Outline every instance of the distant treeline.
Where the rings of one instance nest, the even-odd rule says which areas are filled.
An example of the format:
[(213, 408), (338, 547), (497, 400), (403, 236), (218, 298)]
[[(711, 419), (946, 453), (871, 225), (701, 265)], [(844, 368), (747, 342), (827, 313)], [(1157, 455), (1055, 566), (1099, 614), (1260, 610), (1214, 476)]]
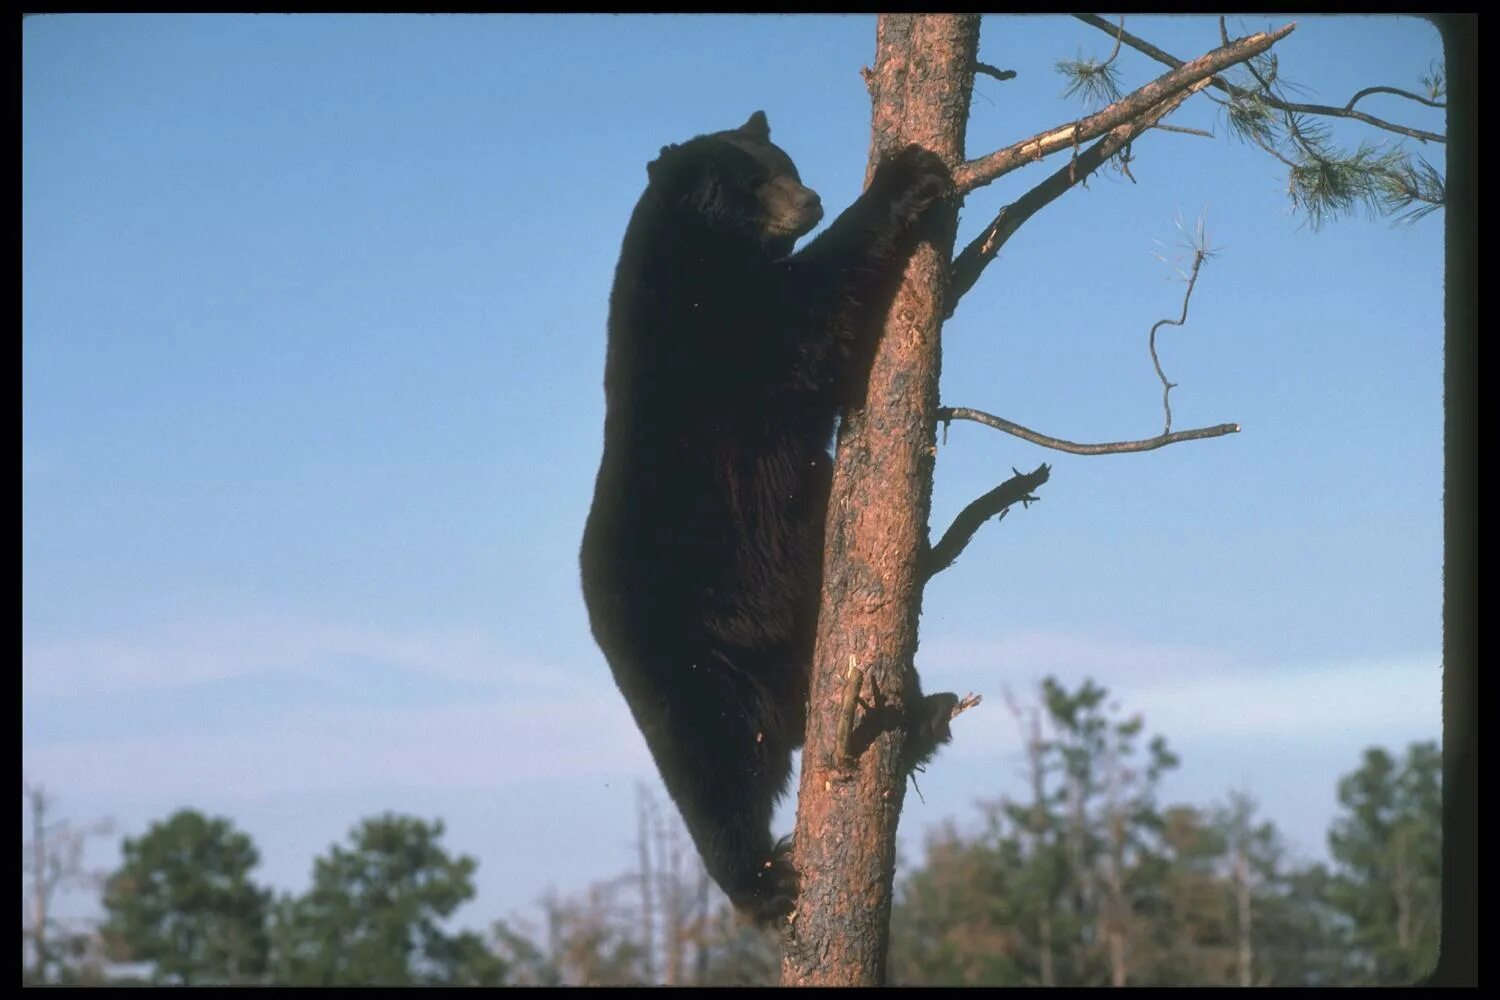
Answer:
[[(928, 836), (923, 863), (902, 865), (892, 922), (890, 981), (926, 985), (1353, 985), (1408, 983), (1430, 973), (1437, 960), (1440, 910), (1441, 756), (1436, 743), (1413, 743), (1400, 758), (1376, 747), (1337, 786), (1340, 812), (1327, 836), (1332, 865), (1297, 863), (1250, 797), (1238, 792), (1207, 806), (1158, 803), (1158, 781), (1179, 762), (1161, 736), (1147, 737), (1140, 717), (1120, 717), (1103, 688), (1087, 680), (1074, 691), (1048, 678), (1035, 705), (1010, 705), (1025, 733), (1027, 794), (982, 805), (978, 833), (947, 824)], [(92, 882), (81, 861), (84, 840), (102, 831), (49, 820), (47, 796), (31, 789), (32, 838), (23, 851), (23, 984), (350, 985), (773, 984), (778, 972), (777, 938), (742, 926), (704, 873), (673, 812), (642, 792), (637, 807), (638, 868), (572, 896), (551, 895), (531, 917), (497, 921), (487, 934), (451, 930), (448, 918), (474, 895), (475, 859), (450, 855), (442, 846), (443, 823), (390, 814), (369, 818), (313, 862), (311, 887), (302, 895), (277, 895), (253, 881), (259, 851), (231, 822), (184, 809), (123, 842), (120, 868)], [(85, 926), (58, 921), (48, 912), (56, 892), (89, 884), (100, 886), (105, 919)]]

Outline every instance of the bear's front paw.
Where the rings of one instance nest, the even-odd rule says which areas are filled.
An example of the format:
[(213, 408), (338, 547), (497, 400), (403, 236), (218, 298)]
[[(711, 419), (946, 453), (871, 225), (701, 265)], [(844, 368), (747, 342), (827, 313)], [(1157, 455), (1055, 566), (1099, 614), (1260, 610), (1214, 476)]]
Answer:
[(904, 757), (907, 770), (919, 768), (926, 764), (942, 745), (950, 741), (952, 737), (950, 722), (961, 701), (959, 697), (951, 693), (940, 693), (927, 696), (913, 706), (907, 716), (907, 734)]
[(954, 187), (950, 171), (942, 159), (935, 153), (914, 144), (908, 146), (881, 165), (877, 173), (877, 180), (889, 185), (893, 193), (896, 212), (908, 221), (914, 221), (934, 203), (952, 192)]
[(795, 907), (798, 890), (798, 875), (791, 861), (792, 843), (791, 837), (785, 837), (777, 844), (772, 855), (758, 871), (754, 891), (749, 897), (735, 901), (736, 906), (759, 926), (773, 926), (792, 912)]

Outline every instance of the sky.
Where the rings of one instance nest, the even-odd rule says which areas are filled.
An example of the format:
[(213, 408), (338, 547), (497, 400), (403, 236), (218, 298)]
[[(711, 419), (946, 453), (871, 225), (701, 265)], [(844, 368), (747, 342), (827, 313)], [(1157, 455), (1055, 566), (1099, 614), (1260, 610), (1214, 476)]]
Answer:
[[(22, 773), (75, 822), (106, 818), (131, 837), (186, 806), (229, 818), (261, 848), (263, 883), (302, 892), (314, 859), (365, 817), (391, 810), (446, 822), (445, 845), (478, 858), (478, 896), (460, 915), (475, 928), (631, 868), (637, 786), (665, 793), (586, 626), (576, 556), (602, 444), (602, 374), (608, 291), (625, 224), (661, 145), (737, 125), (758, 108), (832, 216), (860, 192), (869, 138), (869, 102), (858, 70), (874, 58), (874, 18), (779, 16), (65, 16), (26, 19), (22, 63)], [(932, 531), (1017, 468), (1054, 467), (1040, 502), (988, 527), (927, 590), (918, 660), (926, 688), (985, 695), (907, 801), (902, 851), (918, 858), (923, 832), (946, 820), (977, 824), (976, 802), (1024, 793), (1022, 740), (1003, 695), (1034, 701), (1040, 679), (1095, 680), (1182, 755), (1162, 799), (1204, 804), (1247, 790), (1303, 859), (1322, 859), (1338, 781), (1370, 746), (1441, 738), (1443, 214), (1406, 227), (1356, 215), (1315, 232), (1289, 210), (1284, 167), (1227, 136), (1216, 106), (1199, 94), (1170, 120), (1219, 137), (1153, 133), (1136, 143), (1131, 179), (1103, 174), (1049, 206), (1011, 240), (945, 328), (942, 397), (1072, 441), (1139, 439), (1161, 431), (1160, 389), (1145, 344), (1151, 324), (1182, 309), (1183, 234), (1203, 220), (1212, 246), (1185, 325), (1158, 337), (1177, 429), (1238, 421), (1241, 434), (1129, 456), (1081, 457), (1051, 452), (975, 424), (955, 423), (939, 443)], [(1077, 117), (1055, 60), (1109, 54), (1108, 37), (1067, 17), (987, 17), (979, 57), (1018, 76), (977, 81), (967, 149), (976, 156)], [(1331, 105), (1374, 83), (1411, 88), (1443, 51), (1436, 29), (1414, 18), (1306, 17), (1276, 49), (1282, 75)], [(1216, 19), (1129, 17), (1126, 28), (1185, 60), (1218, 46)], [(1057, 165), (1024, 168), (967, 199), (960, 243)], [(1436, 132), (1444, 114), (1379, 94), (1360, 108)], [(1160, 67), (1126, 49), (1117, 60), (1129, 88), (1154, 79)], [(1390, 137), (1339, 122), (1333, 134), (1351, 144)], [(90, 849), (98, 868), (118, 864), (118, 836)], [(1285, 22), (1270, 16), (1230, 24), (1241, 35)]]

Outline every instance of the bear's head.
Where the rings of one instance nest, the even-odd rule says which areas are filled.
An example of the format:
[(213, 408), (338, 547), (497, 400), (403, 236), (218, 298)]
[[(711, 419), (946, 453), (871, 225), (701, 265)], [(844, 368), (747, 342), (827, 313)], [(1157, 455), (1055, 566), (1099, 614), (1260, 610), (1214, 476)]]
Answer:
[(714, 232), (754, 241), (775, 257), (789, 255), (796, 240), (814, 228), (824, 215), (818, 194), (801, 184), (795, 165), (786, 153), (770, 142), (770, 129), (764, 112), (756, 111), (740, 128), (700, 136), (682, 144), (663, 147), (660, 157), (647, 166), (651, 190), (668, 203), (689, 210), (705, 221)]

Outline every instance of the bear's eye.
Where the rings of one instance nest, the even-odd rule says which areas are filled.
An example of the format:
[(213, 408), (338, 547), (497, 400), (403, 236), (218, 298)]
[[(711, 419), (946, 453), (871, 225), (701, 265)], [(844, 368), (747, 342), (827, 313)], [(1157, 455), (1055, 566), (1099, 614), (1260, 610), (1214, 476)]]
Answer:
[(769, 171), (762, 169), (750, 169), (741, 173), (737, 179), (743, 190), (750, 191), (758, 190), (770, 183), (772, 179)]

